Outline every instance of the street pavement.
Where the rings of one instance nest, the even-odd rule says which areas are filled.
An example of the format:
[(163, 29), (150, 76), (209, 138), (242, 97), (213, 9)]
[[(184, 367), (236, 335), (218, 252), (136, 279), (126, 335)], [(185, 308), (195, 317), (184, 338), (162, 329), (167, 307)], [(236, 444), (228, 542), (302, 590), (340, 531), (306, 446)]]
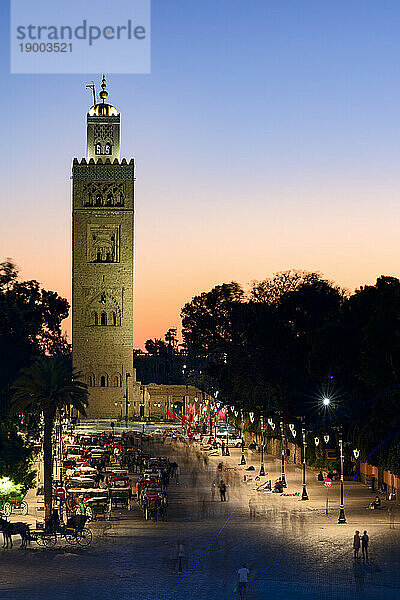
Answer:
[[(1, 552), (0, 599), (118, 600), (226, 600), (239, 597), (234, 591), (237, 569), (245, 562), (251, 571), (247, 600), (286, 600), (293, 597), (310, 600), (345, 600), (358, 595), (368, 600), (400, 599), (399, 539), (400, 515), (395, 511), (390, 524), (385, 502), (380, 510), (373, 511), (365, 509), (374, 496), (363, 484), (345, 482), (347, 524), (338, 524), (339, 485), (336, 481), (330, 491), (330, 512), (325, 516), (326, 491), (312, 470), (307, 472), (310, 501), (302, 501), (300, 496), (282, 496), (257, 492), (254, 478), (259, 470), (259, 455), (246, 451), (247, 465), (240, 466), (240, 450), (231, 450), (231, 457), (210, 456), (207, 467), (197, 448), (157, 444), (152, 450), (153, 454), (167, 455), (182, 467), (179, 482), (171, 481), (169, 488), (169, 513), (167, 522), (146, 521), (135, 503), (131, 511), (116, 511), (111, 523), (97, 522), (92, 524), (94, 539), (92, 547), (86, 550), (60, 546), (50, 550), (38, 548), (34, 543), (25, 551), (20, 549), (18, 540), (13, 550)], [(352, 539), (355, 529), (367, 530), (370, 537), (370, 566), (352, 558)], [(227, 502), (220, 502), (218, 495), (212, 498), (211, 485), (217, 474), (217, 466), (223, 460), (222, 476), (228, 483)], [(301, 470), (294, 466), (287, 466), (287, 493), (301, 492)], [(266, 479), (274, 481), (280, 474), (280, 459), (265, 456)], [(177, 545), (184, 545), (184, 573), (178, 573)], [(15, 515), (12, 520), (29, 520)], [(246, 470), (252, 463), (256, 471)]]

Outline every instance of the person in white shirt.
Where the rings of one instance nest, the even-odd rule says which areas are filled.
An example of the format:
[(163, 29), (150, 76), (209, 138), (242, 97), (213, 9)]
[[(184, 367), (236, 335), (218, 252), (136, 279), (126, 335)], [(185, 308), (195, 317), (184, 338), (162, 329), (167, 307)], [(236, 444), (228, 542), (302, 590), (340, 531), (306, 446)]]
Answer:
[(237, 573), (238, 585), (238, 590), (240, 594), (240, 599), (243, 600), (245, 599), (247, 585), (248, 583), (248, 579), (250, 572), (250, 571), (246, 566), (244, 563), (239, 569)]

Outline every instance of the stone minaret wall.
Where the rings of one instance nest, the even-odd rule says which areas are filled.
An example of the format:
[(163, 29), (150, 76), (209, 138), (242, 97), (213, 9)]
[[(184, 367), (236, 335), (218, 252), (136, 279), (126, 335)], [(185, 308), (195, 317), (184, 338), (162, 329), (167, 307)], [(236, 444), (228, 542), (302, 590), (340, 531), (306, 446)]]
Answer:
[[(133, 309), (134, 287), (134, 161), (119, 160), (102, 157), (88, 162), (84, 159), (80, 162), (74, 158), (72, 171), (73, 187), (72, 248), (72, 330), (73, 364), (82, 374), (82, 379), (88, 384), (90, 393), (88, 413), (89, 417), (116, 417), (121, 414), (125, 415), (125, 403), (124, 396), (128, 383), (128, 399), (133, 399), (134, 374), (133, 367)], [(88, 143), (94, 137), (88, 134)]]

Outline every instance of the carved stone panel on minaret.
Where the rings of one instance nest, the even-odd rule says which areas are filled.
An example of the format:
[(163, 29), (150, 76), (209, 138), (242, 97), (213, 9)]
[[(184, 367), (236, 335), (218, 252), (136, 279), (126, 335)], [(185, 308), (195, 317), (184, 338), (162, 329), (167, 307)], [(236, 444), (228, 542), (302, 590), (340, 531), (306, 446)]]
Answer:
[(115, 224), (88, 224), (87, 237), (87, 261), (93, 263), (115, 263), (119, 262), (120, 251), (119, 244), (120, 237), (119, 232), (120, 226)]

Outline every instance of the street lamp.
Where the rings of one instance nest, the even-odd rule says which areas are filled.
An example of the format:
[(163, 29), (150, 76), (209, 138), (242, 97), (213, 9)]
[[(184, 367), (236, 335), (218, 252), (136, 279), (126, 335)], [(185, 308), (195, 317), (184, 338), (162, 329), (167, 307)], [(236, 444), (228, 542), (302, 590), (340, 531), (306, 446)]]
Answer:
[(281, 434), (281, 480), (283, 487), (287, 487), (285, 472), (285, 441), (284, 424), (283, 417), (280, 422)]
[(309, 498), (306, 487), (306, 450), (307, 446), (306, 439), (306, 435), (304, 423), (304, 418), (305, 417), (301, 418), (302, 432), (302, 455), (303, 453), (302, 460), (302, 484), (303, 488), (302, 493), (302, 500), (308, 500)]
[(264, 418), (261, 414), (260, 418), (261, 430), (261, 463), (259, 476), (265, 476), (264, 459)]
[(342, 429), (340, 426), (339, 433), (339, 438), (340, 460), (340, 506), (338, 522), (339, 524), (346, 523), (346, 519), (344, 511), (344, 484), (343, 469), (344, 471), (343, 462), (343, 436)]
[(241, 409), (241, 435), (242, 439), (241, 450), (241, 460), (240, 465), (245, 465), (246, 463), (246, 461), (244, 453), (244, 418), (243, 409)]

